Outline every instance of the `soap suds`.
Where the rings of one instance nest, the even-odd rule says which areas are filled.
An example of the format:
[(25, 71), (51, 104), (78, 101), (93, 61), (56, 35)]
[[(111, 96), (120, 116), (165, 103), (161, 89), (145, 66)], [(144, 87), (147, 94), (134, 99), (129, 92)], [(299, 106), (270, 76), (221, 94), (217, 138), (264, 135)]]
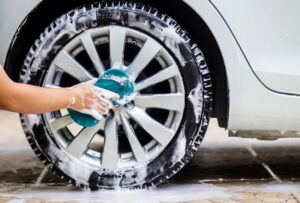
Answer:
[(122, 99), (117, 101), (118, 104), (120, 105), (124, 105), (130, 102), (135, 98), (136, 94), (137, 93), (134, 93), (130, 95), (124, 95)]
[(135, 19), (139, 17), (136, 13), (132, 12), (133, 13), (128, 13), (128, 18), (130, 18), (127, 22), (130, 27), (138, 27), (143, 26), (145, 30), (149, 30), (152, 34), (153, 35), (159, 38), (167, 47), (172, 48), (172, 50), (178, 59), (182, 67), (185, 67), (186, 63), (187, 63), (184, 56), (183, 55), (180, 50), (180, 44), (185, 43), (183, 38), (178, 35), (174, 35), (174, 30), (177, 30), (176, 25), (171, 25), (163, 27), (161, 24), (154, 20), (150, 22), (150, 21), (145, 19), (145, 22), (136, 21)]
[(207, 184), (183, 184), (181, 185), (169, 184), (167, 185), (163, 185), (155, 189), (147, 190), (125, 190), (103, 191), (94, 192), (86, 191), (81, 191), (61, 188), (57, 189), (30, 189), (26, 190), (22, 193), (15, 194), (1, 193), (0, 192), (0, 196), (5, 197), (14, 197), (18, 200), (27, 200), (32, 198), (39, 199), (46, 199), (52, 201), (92, 201), (112, 203), (119, 203), (123, 202), (140, 203), (167, 202), (178, 202), (200, 200), (218, 198), (229, 198), (234, 195), (227, 193), (225, 188), (219, 187), (213, 185)]
[[(50, 144), (48, 149), (47, 149), (51, 158), (52, 161), (57, 160), (57, 166), (66, 174), (67, 174), (72, 177), (76, 177), (76, 180), (75, 185), (79, 186), (83, 183), (85, 185), (88, 181), (93, 171), (96, 170), (96, 167), (93, 167), (77, 158), (67, 155), (66, 152), (56, 147), (58, 146), (51, 144)], [(51, 168), (54, 166), (52, 164), (48, 164), (48, 167)]]
[(174, 149), (173, 155), (170, 161), (175, 164), (176, 163), (182, 159), (186, 153), (186, 142), (185, 131), (185, 127), (183, 126), (179, 135), (176, 141), (175, 151)]
[(190, 93), (188, 97), (189, 101), (191, 102), (194, 108), (194, 112), (196, 121), (196, 123), (199, 123), (200, 121), (201, 116), (202, 112), (203, 102), (203, 88), (201, 83), (198, 83), (198, 84)]
[(120, 85), (124, 85), (127, 81), (128, 83), (128, 77), (120, 77), (112, 75), (104, 75), (103, 78), (105, 80), (112, 80), (120, 84)]

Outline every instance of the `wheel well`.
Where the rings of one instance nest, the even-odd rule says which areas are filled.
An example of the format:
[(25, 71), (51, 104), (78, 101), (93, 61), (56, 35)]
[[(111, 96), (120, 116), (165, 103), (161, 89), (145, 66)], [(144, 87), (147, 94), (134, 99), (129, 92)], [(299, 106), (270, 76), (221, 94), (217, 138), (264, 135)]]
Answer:
[[(198, 14), (181, 0), (173, 0), (171, 5), (169, 1), (153, 0), (135, 0), (159, 9), (161, 12), (166, 13), (172, 17), (190, 33), (193, 39), (203, 51), (210, 69), (214, 86), (214, 95), (213, 110), (210, 115), (217, 118), (220, 126), (226, 128), (228, 121), (229, 100), (228, 95), (228, 86), (226, 72), (221, 52), (213, 35), (208, 27)], [(51, 22), (64, 13), (85, 3), (96, 1), (94, 0), (63, 0), (45, 0), (32, 10), (19, 28), (15, 35), (8, 52), (5, 64), (5, 69), (8, 74), (14, 81), (18, 81), (19, 74), (24, 60), (32, 44)], [(182, 12), (177, 12), (179, 7)]]

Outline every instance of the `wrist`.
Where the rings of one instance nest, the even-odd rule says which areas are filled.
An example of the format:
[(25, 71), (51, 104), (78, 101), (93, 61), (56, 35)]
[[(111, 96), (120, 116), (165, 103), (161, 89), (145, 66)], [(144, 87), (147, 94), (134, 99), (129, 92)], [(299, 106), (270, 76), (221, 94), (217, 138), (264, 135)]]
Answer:
[(74, 89), (72, 88), (65, 88), (66, 94), (65, 92), (66, 96), (66, 106), (67, 108), (71, 108), (75, 103)]

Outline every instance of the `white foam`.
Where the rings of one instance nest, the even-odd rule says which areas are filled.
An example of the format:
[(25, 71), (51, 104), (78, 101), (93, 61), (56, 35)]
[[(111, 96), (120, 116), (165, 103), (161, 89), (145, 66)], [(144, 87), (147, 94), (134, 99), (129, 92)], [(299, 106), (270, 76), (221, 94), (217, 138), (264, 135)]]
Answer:
[(191, 91), (188, 97), (189, 101), (193, 104), (195, 117), (196, 121), (196, 123), (199, 123), (200, 121), (200, 117), (202, 113), (203, 101), (203, 97), (202, 99), (203, 93), (202, 93), (203, 91), (202, 84), (200, 83), (198, 83), (196, 87)]
[(171, 162), (174, 164), (182, 159), (186, 153), (186, 143), (187, 143), (185, 135), (185, 127), (183, 127), (180, 133), (176, 142), (176, 147), (173, 155), (171, 159)]
[(167, 202), (177, 202), (199, 200), (218, 198), (228, 198), (232, 196), (232, 195), (226, 193), (224, 189), (213, 185), (205, 184), (189, 184), (183, 185), (167, 184), (151, 190), (127, 190), (105, 191), (89, 192), (91, 191), (72, 191), (68, 189), (50, 189), (46, 188), (42, 189), (33, 189), (25, 190), (23, 193), (15, 194), (0, 193), (0, 196), (5, 197), (14, 197), (20, 199), (25, 199), (25, 200), (33, 198), (40, 199), (46, 199), (52, 201), (69, 201), (73, 200), (76, 201), (92, 201), (112, 203), (124, 202), (139, 203)]
[(107, 76), (106, 74), (104, 77), (103, 75), (103, 79), (110, 80), (114, 81), (122, 85), (126, 82), (128, 81), (128, 77), (120, 77), (112, 75)]

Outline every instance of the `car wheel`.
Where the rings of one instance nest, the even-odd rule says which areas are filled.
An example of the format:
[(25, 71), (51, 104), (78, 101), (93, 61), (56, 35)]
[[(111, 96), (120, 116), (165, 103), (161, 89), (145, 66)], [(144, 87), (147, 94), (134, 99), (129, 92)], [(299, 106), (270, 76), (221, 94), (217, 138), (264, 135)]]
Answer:
[(208, 68), (203, 55), (201, 51), (184, 30), (171, 18), (147, 6), (130, 2), (115, 3), (112, 1), (101, 3), (88, 4), (70, 11), (57, 19), (49, 25), (32, 46), (25, 60), (20, 76), (21, 82), (49, 88), (69, 87), (79, 83), (98, 77), (106, 70), (113, 68), (123, 68), (134, 79), (136, 95), (133, 101), (112, 111), (110, 115), (95, 126), (85, 128), (76, 124), (71, 118), (66, 109), (43, 114), (21, 115), (21, 121), (28, 140), (34, 151), (44, 164), (60, 177), (78, 186), (92, 189), (105, 188), (142, 188), (154, 186), (170, 178), (182, 168), (191, 158), (202, 140), (208, 125), (212, 94), (212, 86)]

